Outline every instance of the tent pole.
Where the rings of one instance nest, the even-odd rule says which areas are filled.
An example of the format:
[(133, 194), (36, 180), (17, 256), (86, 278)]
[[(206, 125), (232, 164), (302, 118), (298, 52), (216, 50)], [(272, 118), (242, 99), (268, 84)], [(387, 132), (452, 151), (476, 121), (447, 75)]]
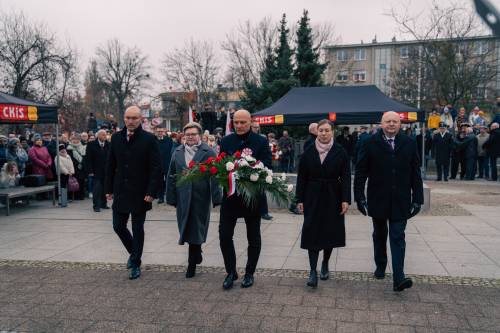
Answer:
[(424, 121), (422, 124), (421, 132), (422, 134), (422, 154), (421, 169), (422, 177), (425, 181), (426, 177), (426, 171), (425, 164), (426, 158), (425, 154), (426, 136), (426, 125)]
[(57, 151), (56, 149), (57, 159), (56, 172), (57, 172), (58, 192), (58, 203), (61, 208), (62, 202), (61, 183), (60, 171), (59, 142), (59, 116), (56, 125), (56, 143)]

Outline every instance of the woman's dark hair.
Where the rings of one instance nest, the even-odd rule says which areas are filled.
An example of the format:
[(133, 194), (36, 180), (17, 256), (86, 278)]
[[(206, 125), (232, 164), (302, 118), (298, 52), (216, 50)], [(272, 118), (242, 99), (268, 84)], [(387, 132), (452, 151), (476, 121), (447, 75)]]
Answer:
[(328, 119), (324, 119), (320, 121), (319, 120), (317, 128), (319, 129), (320, 126), (327, 124), (330, 126), (332, 131), (333, 131), (334, 127), (333, 123), (329, 120)]

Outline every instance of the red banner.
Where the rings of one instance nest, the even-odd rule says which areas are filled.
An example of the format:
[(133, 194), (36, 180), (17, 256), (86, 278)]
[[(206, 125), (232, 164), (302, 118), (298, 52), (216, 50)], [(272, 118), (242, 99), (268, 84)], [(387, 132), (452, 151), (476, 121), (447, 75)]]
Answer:
[(414, 122), (418, 120), (416, 112), (398, 112), (399, 115), (402, 122)]
[(275, 116), (257, 116), (253, 117), (252, 121), (256, 122), (261, 125), (269, 125), (282, 124), (284, 123), (284, 119), (283, 115), (277, 115)]
[(38, 118), (37, 111), (37, 107), (6, 104), (0, 104), (0, 119), (6, 121), (12, 121), (12, 122), (29, 120), (30, 121), (36, 121)]

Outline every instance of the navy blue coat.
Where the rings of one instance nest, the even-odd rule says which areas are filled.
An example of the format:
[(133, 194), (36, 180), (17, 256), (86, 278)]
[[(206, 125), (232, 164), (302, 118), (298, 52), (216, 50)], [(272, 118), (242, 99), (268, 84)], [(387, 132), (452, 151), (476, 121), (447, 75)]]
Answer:
[[(234, 133), (224, 137), (221, 141), (220, 146), (220, 152), (224, 152), (229, 155), (233, 155), (237, 151), (241, 152), (244, 148), (248, 148), (252, 150), (252, 156), (263, 163), (267, 168), (271, 169), (272, 158), (272, 154), (270, 149), (268, 140), (264, 137), (251, 131), (242, 137)], [(229, 197), (224, 193), (221, 209), (221, 214), (227, 214), (227, 216), (235, 217), (250, 216), (260, 216), (260, 208), (258, 204), (251, 208), (247, 207), (239, 195), (235, 194)]]
[(160, 160), (162, 173), (167, 174), (169, 170), (169, 167), (172, 155), (174, 148), (173, 141), (172, 139), (168, 137), (164, 137), (164, 138), (160, 140), (158, 139), (159, 148), (160, 156)]
[(367, 195), (368, 215), (374, 218), (383, 219), (404, 220), (408, 219), (412, 202), (420, 204), (424, 203), (423, 192), (423, 184), (420, 169), (420, 162), (418, 156), (416, 141), (406, 135), (398, 134), (395, 139), (395, 146), (394, 151), (384, 138), (381, 130), (368, 138), (361, 146), (356, 166), (354, 184), (354, 193), (356, 202), (365, 198), (365, 184), (368, 179)]

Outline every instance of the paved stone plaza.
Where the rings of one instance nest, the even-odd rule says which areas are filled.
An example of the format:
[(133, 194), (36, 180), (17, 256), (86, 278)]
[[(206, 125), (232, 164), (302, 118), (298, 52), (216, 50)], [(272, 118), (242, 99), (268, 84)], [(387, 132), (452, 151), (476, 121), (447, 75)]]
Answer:
[[(282, 210), (273, 211), (274, 220), (262, 224), (263, 246), (255, 287), (245, 290), (238, 287), (223, 293), (221, 286), (224, 275), (217, 234), (218, 214), (214, 212), (207, 242), (203, 248), (204, 261), (195, 278), (186, 281), (183, 272), (187, 259), (187, 246), (177, 246), (178, 235), (174, 211), (166, 206), (156, 206), (147, 216), (143, 276), (137, 281), (128, 281), (124, 263), (128, 257), (112, 229), (109, 211), (93, 213), (90, 200), (70, 203), (68, 208), (53, 208), (49, 201), (34, 201), (27, 207), (13, 208), (11, 217), (0, 216), (0, 331), (31, 332), (83, 331), (192, 332), (269, 332), (439, 332), (500, 331), (500, 185), (492, 182), (451, 182), (447, 184), (430, 181), (432, 202), (430, 211), (411, 220), (408, 225), (406, 271), (416, 282), (413, 288), (400, 294), (392, 292), (390, 276), (384, 281), (374, 281), (369, 274), (374, 270), (370, 220), (352, 211), (347, 218), (347, 247), (334, 252), (330, 266), (334, 279), (321, 283), (316, 291), (305, 288), (308, 267), (306, 251), (299, 248), (302, 218)], [(235, 236), (239, 266), (243, 267), (246, 262), (244, 224), (238, 224)]]

